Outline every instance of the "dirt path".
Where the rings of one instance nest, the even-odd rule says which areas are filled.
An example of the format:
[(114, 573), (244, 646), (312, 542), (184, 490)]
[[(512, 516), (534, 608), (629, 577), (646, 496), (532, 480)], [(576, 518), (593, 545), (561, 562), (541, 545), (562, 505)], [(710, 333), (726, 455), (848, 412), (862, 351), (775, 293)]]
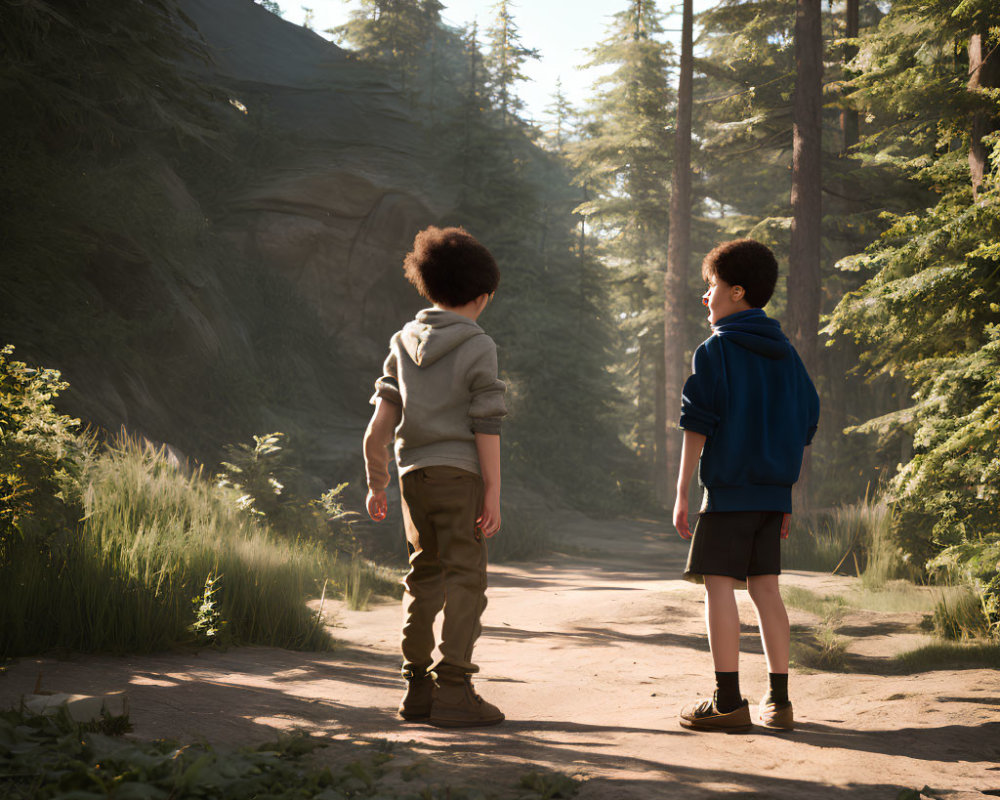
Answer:
[[(712, 665), (703, 630), (701, 591), (677, 579), (685, 553), (684, 543), (651, 524), (592, 521), (577, 517), (563, 534), (574, 555), (555, 555), (538, 564), (493, 567), (484, 635), (476, 653), (483, 670), (479, 691), (504, 709), (509, 721), (497, 728), (455, 733), (398, 721), (393, 713), (400, 694), (397, 646), (399, 611), (397, 602), (378, 603), (365, 613), (338, 609), (334, 635), (344, 644), (331, 654), (306, 654), (263, 648), (126, 658), (78, 657), (68, 661), (22, 660), (0, 677), (0, 703), (6, 704), (31, 691), (40, 672), (46, 690), (91, 693), (128, 690), (136, 736), (208, 739), (213, 742), (254, 742), (273, 737), (275, 730), (299, 726), (319, 734), (356, 741), (382, 739), (404, 743), (416, 771), (495, 787), (540, 765), (587, 778), (579, 798), (866, 798), (892, 800), (901, 787), (929, 787), (955, 800), (1000, 795), (1000, 678), (991, 669), (938, 671), (908, 676), (889, 675), (879, 666), (893, 654), (922, 640), (913, 625), (918, 615), (861, 614), (842, 622), (841, 632), (852, 636), (851, 651), (862, 656), (851, 673), (792, 672), (791, 689), (800, 725), (794, 733), (694, 734), (676, 725), (678, 707), (708, 691)], [(743, 692), (756, 699), (766, 684), (766, 668), (748, 599), (740, 592), (744, 623)], [(792, 572), (783, 581), (825, 594), (845, 590), (851, 579)], [(792, 625), (814, 623), (815, 617), (792, 610)]]

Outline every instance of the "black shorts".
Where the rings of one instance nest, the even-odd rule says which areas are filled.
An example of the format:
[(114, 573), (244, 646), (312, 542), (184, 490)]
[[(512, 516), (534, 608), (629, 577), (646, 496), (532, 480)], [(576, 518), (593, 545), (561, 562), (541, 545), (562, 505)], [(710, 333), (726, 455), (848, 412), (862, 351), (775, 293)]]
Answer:
[(706, 512), (699, 515), (691, 543), (684, 578), (702, 584), (704, 575), (723, 575), (742, 581), (752, 575), (776, 575), (781, 573), (780, 546), (780, 535), (783, 511), (734, 511), (730, 512)]

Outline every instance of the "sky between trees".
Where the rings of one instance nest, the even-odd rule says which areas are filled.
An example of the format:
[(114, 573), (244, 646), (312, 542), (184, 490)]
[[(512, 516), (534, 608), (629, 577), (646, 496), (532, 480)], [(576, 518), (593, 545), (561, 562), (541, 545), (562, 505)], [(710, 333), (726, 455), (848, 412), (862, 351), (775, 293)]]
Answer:
[[(545, 124), (550, 116), (547, 107), (551, 104), (557, 81), (561, 81), (564, 93), (571, 104), (580, 108), (592, 93), (592, 84), (602, 70), (578, 68), (589, 59), (585, 51), (606, 37), (612, 15), (620, 11), (623, 3), (610, 0), (536, 0), (514, 4), (514, 16), (525, 45), (538, 50), (541, 58), (527, 61), (524, 70), (530, 79), (518, 87), (518, 93), (525, 105), (525, 117)], [(312, 28), (328, 38), (334, 38), (323, 31), (346, 22), (351, 9), (358, 4), (345, 0), (312, 0), (308, 2), (280, 0), (283, 19), (298, 24), (305, 22), (307, 8), (313, 12)], [(495, 0), (449, 0), (441, 16), (447, 24), (457, 27), (477, 21), (481, 27), (489, 24), (494, 15)], [(663, 3), (661, 10), (670, 13), (663, 39), (672, 41), (679, 49), (680, 4)], [(712, 0), (695, 0), (694, 9), (696, 14), (713, 6)]]

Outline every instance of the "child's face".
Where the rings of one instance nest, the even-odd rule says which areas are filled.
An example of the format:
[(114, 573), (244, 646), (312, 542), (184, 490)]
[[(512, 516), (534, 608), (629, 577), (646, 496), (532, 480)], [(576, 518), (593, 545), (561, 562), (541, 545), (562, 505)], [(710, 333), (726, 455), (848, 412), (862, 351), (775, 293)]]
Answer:
[(745, 298), (745, 292), (742, 286), (732, 286), (714, 275), (709, 280), (709, 287), (702, 297), (702, 301), (709, 309), (708, 320), (712, 325), (729, 315), (746, 309), (750, 307)]

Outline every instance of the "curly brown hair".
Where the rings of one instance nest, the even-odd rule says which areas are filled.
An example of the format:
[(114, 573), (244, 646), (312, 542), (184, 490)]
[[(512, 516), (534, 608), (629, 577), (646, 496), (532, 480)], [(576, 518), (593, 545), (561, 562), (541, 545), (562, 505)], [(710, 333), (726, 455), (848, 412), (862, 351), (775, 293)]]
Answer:
[(422, 296), (434, 303), (452, 307), (462, 306), (484, 294), (493, 294), (499, 283), (499, 269), (488, 249), (461, 227), (440, 228), (431, 226), (417, 233), (412, 250), (404, 259), (404, 274)]
[(702, 276), (707, 281), (714, 277), (719, 279), (732, 286), (743, 286), (745, 293), (745, 297), (750, 306), (756, 308), (763, 308), (771, 298), (777, 281), (778, 265), (772, 251), (765, 245), (755, 240), (746, 238), (721, 243), (706, 255), (702, 263)]

